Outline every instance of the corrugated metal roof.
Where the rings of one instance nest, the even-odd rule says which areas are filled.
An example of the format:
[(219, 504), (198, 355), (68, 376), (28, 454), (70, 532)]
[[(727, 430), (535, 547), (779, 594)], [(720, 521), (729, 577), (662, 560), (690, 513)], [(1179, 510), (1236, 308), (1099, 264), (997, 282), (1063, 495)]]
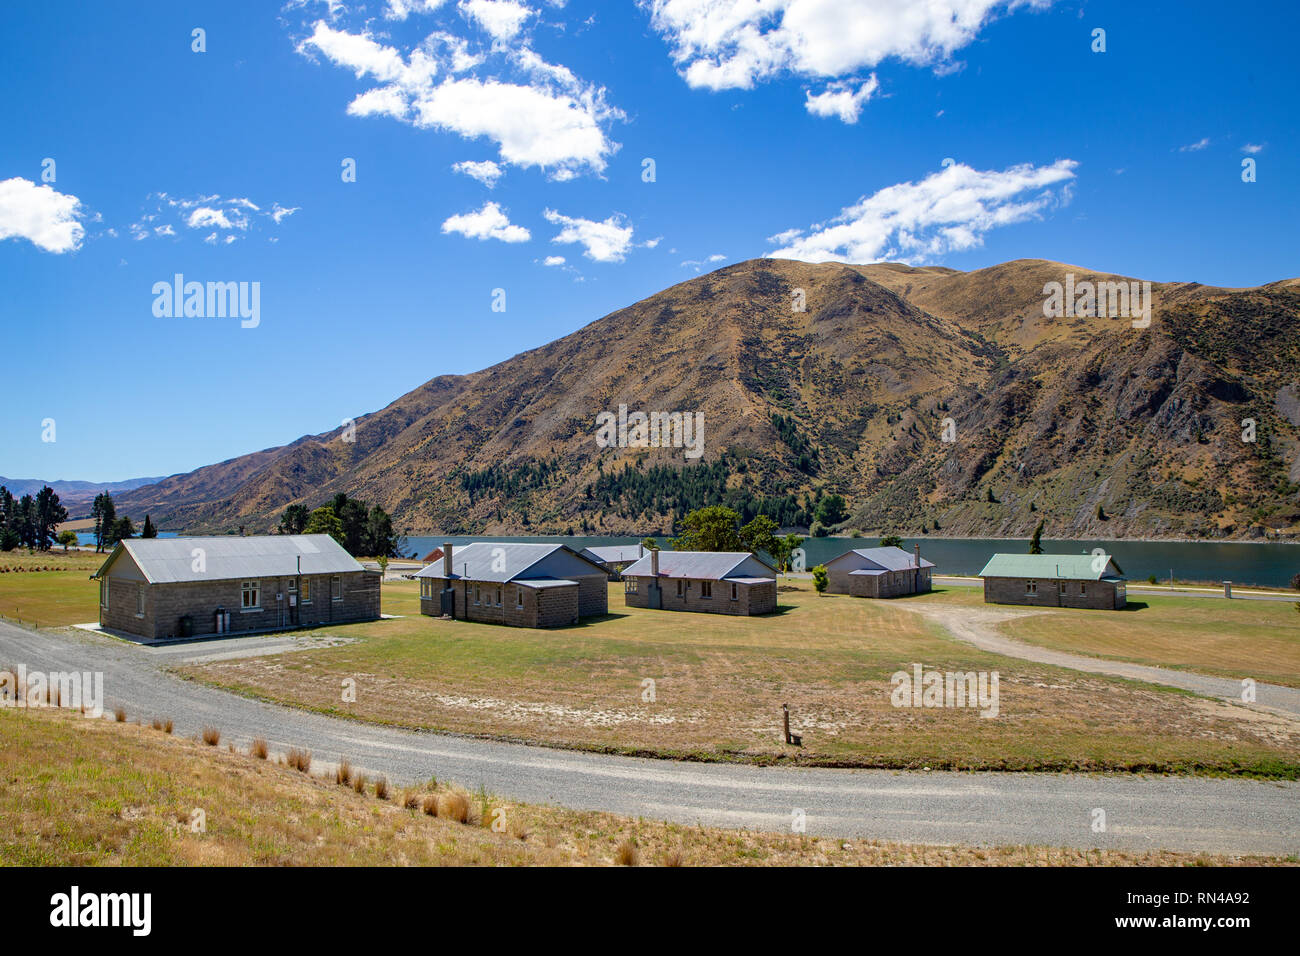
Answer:
[[(897, 547), (885, 547), (854, 549), (850, 553), (856, 554), (888, 571), (898, 571), (915, 569), (915, 554)], [(922, 557), (920, 561), (920, 568), (931, 568), (936, 567), (933, 563)]]
[(640, 545), (621, 545), (617, 546), (601, 546), (585, 548), (579, 554), (606, 563), (615, 563), (627, 561), (636, 561), (646, 553), (644, 547)]
[(150, 584), (289, 576), (299, 573), (312, 575), (365, 571), (330, 535), (264, 535), (155, 538), (134, 538), (121, 540), (96, 574), (101, 575), (123, 550), (136, 563)]
[[(745, 561), (752, 558), (775, 573), (775, 569), (749, 552), (714, 552), (662, 551), (659, 555), (659, 573), (661, 577), (721, 580)], [(651, 576), (652, 554), (647, 554), (623, 571), (623, 576)]]
[(725, 580), (732, 582), (751, 584), (767, 583), (774, 582), (776, 578), (766, 577), (732, 577)]
[[(604, 569), (566, 546), (557, 543), (477, 542), (462, 546), (452, 546), (452, 578), (505, 583), (518, 578), (535, 565), (557, 551), (565, 551), (573, 557), (591, 566), (593, 573)], [(437, 561), (418, 572), (416, 578), (443, 578), (443, 561)]]
[(561, 586), (567, 586), (578, 587), (580, 583), (575, 581), (562, 579), (519, 579), (513, 583), (521, 586), (533, 589), (543, 589)]
[(1109, 555), (1095, 556), (1091, 554), (1045, 554), (1037, 555), (1000, 553), (993, 555), (979, 575), (983, 577), (1003, 577), (1081, 580), (1099, 580), (1103, 578), (1113, 578), (1124, 573)]

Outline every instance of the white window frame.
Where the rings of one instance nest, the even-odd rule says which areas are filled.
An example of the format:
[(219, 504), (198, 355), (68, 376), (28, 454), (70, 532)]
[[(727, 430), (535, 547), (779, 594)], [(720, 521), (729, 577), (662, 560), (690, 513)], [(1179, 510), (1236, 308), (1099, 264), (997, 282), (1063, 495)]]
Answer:
[(341, 575), (335, 575), (331, 577), (331, 600), (335, 602), (341, 602), (343, 599), (343, 587)]
[(1027, 580), (1026, 585), (1026, 595), (1037, 596), (1037, 580)]
[[(241, 582), (241, 612), (260, 611), (260, 580), (247, 580)], [(251, 594), (252, 602), (248, 601)]]
[(143, 619), (145, 615), (145, 593), (143, 585), (137, 585), (136, 598), (136, 608), (135, 617)]

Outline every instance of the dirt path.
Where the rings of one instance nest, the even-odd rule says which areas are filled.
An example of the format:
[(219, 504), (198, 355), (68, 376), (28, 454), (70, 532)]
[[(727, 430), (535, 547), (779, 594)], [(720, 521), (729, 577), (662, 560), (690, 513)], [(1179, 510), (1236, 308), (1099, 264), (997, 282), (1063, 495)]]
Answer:
[(1254, 711), (1267, 711), (1293, 719), (1300, 719), (1300, 689), (1262, 683), (1256, 685), (1256, 703), (1247, 705), (1242, 702), (1240, 681), (1173, 669), (1098, 658), (1054, 650), (1020, 642), (1004, 635), (996, 627), (1004, 621), (1045, 613), (1037, 610), (1022, 611), (1002, 608), (955, 607), (909, 601), (897, 606), (919, 613), (942, 626), (955, 638), (989, 652), (1018, 659), (1092, 673), (1131, 679), (1190, 691), (1241, 705), (1239, 715), (1245, 717)]

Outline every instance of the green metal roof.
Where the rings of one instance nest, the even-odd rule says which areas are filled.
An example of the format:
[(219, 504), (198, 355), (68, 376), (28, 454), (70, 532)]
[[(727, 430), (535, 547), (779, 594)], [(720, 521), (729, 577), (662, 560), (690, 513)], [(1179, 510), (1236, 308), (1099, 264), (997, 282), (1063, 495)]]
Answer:
[(1110, 556), (1086, 554), (1045, 554), (1037, 555), (1000, 553), (993, 556), (980, 573), (981, 577), (1036, 578), (1047, 579), (1092, 580), (1121, 576), (1123, 572)]

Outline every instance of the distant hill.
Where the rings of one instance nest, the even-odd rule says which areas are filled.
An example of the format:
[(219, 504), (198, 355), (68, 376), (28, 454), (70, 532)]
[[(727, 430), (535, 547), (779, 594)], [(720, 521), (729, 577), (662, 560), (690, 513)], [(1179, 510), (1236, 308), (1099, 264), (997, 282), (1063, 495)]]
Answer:
[(47, 484), (59, 495), (61, 504), (71, 512), (84, 507), (88, 509), (97, 495), (105, 490), (113, 495), (162, 481), (161, 475), (114, 482), (96, 482), (69, 480), (48, 481), (37, 479), (20, 479), (0, 477), (0, 486), (5, 486), (16, 498), (28, 494), (36, 495)]
[[(884, 264), (861, 266), (764, 259), (743, 262), (671, 287), (549, 344), (468, 376), (439, 376), (356, 423), (354, 442), (340, 428), (115, 494), (119, 511), (191, 531), (270, 530), (290, 502), (315, 507), (339, 490), (384, 506), (406, 533), (666, 533), (684, 510), (717, 501), (772, 514), (785, 525), (806, 524), (821, 493), (843, 493), (852, 513), (840, 527), (917, 534), (1026, 536), (1044, 519), (1050, 536), (1249, 536), (1300, 525), (1300, 336), (1300, 287), (1293, 279), (1251, 289), (1220, 289), (1192, 283), (1152, 283), (1154, 307), (1150, 328), (1134, 328), (1128, 319), (1044, 317), (1044, 286), (1073, 273), (1076, 282), (1125, 279), (1045, 260), (1020, 260), (972, 272)], [(622, 404), (632, 411), (702, 411), (705, 422), (703, 457), (688, 460), (680, 449), (600, 448), (595, 441), (597, 415)], [(1243, 419), (1253, 419), (1255, 441), (1243, 441)], [(799, 289), (807, 311), (791, 309)]]

